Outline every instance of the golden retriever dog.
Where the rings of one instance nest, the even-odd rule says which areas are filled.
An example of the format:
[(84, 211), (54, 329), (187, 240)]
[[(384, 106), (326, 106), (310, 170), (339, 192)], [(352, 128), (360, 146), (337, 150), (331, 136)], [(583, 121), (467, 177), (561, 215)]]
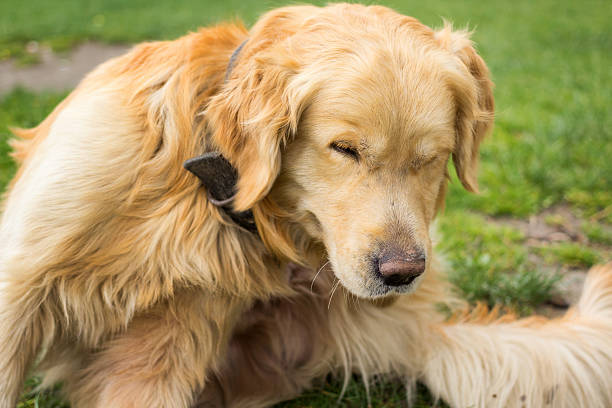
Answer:
[(268, 12), (248, 31), (238, 23), (207, 28), (174, 41), (143, 44), (95, 69), (36, 129), (18, 130), (14, 156), (21, 165), (7, 192), (0, 231), (0, 408), (14, 408), (25, 377), (33, 367), (44, 373), (46, 385), (61, 380), (72, 407), (180, 407), (199, 406), (260, 407), (297, 396), (317, 378), (333, 373), (361, 373), (365, 383), (376, 374), (403, 377), (410, 395), (416, 381), (424, 382), (434, 395), (455, 407), (612, 407), (612, 263), (590, 271), (580, 302), (561, 319), (499, 317), (480, 309), (448, 319), (438, 306), (442, 302), (458, 308), (432, 252), (430, 228), (444, 201), (450, 158), (464, 187), (474, 192), (479, 144), (492, 126), (494, 105), (489, 71), (464, 32), (445, 27), (438, 32), (384, 7), (338, 4), (326, 7), (294, 6)]

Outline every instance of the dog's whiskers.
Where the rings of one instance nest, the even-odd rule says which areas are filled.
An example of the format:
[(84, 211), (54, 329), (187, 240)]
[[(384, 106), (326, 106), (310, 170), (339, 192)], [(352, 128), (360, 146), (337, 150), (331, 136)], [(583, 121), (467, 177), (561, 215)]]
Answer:
[(334, 294), (340, 283), (340, 282), (341, 281), (336, 279), (336, 281), (332, 289), (328, 304), (328, 311), (330, 308), (331, 302)]
[(330, 262), (329, 260), (321, 266), (313, 278), (311, 282), (310, 289), (311, 294), (313, 291), (314, 282), (320, 273)]
[(356, 295), (351, 292), (350, 291), (349, 295), (353, 302), (355, 308), (359, 310), (361, 309), (361, 303)]

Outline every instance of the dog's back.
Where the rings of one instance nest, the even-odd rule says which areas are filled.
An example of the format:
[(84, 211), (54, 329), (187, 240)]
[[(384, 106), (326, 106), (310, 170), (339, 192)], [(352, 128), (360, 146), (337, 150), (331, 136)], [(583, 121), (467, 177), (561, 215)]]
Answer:
[[(221, 85), (229, 55), (247, 34), (242, 25), (228, 25), (203, 30), (175, 41), (144, 44), (98, 67), (38, 126), (32, 129), (15, 129), (14, 157), (20, 166), (6, 193), (0, 233), (0, 274), (3, 282), (10, 282), (11, 290), (1, 298), (0, 329), (21, 341), (27, 339), (31, 346), (22, 347), (5, 341), (0, 343), (0, 371), (12, 373), (0, 386), (0, 406), (10, 406), (14, 401), (26, 369), (34, 357), (38, 344), (76, 336), (82, 344), (95, 348), (112, 333), (125, 328), (134, 315), (175, 292), (177, 284), (199, 282), (206, 286), (217, 280), (206, 267), (210, 262), (220, 264), (227, 260), (221, 258), (240, 242), (220, 231), (203, 194), (198, 193), (199, 182), (182, 168), (182, 163), (205, 149), (206, 139), (205, 122), (200, 114), (207, 100)], [(50, 348), (46, 362), (49, 366), (67, 350)], [(245, 279), (229, 274), (228, 285)], [(223, 252), (210, 251), (212, 244), (227, 248)], [(33, 310), (41, 310), (33, 323), (29, 317)], [(214, 254), (206, 259), (199, 258), (206, 251)]]

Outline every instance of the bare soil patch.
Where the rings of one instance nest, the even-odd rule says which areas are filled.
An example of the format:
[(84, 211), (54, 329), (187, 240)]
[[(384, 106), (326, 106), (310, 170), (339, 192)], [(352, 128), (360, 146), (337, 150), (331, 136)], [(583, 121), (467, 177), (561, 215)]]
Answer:
[(490, 221), (503, 224), (509, 225), (522, 231), (527, 240), (527, 245), (532, 246), (539, 246), (557, 242), (576, 242), (582, 244), (587, 244), (588, 240), (581, 231), (582, 220), (573, 213), (568, 205), (558, 205), (547, 209), (540, 213), (525, 219), (506, 217), (489, 217)]
[(122, 54), (132, 47), (128, 45), (112, 45), (96, 43), (83, 43), (69, 53), (55, 54), (49, 48), (33, 49), (40, 59), (40, 63), (30, 66), (20, 67), (13, 61), (9, 60), (0, 62), (0, 95), (9, 92), (14, 88), (20, 86), (33, 91), (42, 91), (46, 90), (61, 91), (70, 89), (75, 87), (85, 75), (102, 62)]

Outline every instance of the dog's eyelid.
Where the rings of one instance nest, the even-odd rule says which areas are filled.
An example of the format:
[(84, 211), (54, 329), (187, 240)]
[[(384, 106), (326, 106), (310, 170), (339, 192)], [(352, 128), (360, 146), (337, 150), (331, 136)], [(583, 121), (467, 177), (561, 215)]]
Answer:
[(437, 154), (417, 154), (410, 162), (410, 167), (416, 170), (417, 169), (421, 168), (435, 161), (441, 156)]
[(334, 150), (344, 155), (349, 156), (358, 161), (359, 161), (360, 157), (359, 150), (351, 145), (348, 141), (335, 141), (330, 143), (329, 147)]

